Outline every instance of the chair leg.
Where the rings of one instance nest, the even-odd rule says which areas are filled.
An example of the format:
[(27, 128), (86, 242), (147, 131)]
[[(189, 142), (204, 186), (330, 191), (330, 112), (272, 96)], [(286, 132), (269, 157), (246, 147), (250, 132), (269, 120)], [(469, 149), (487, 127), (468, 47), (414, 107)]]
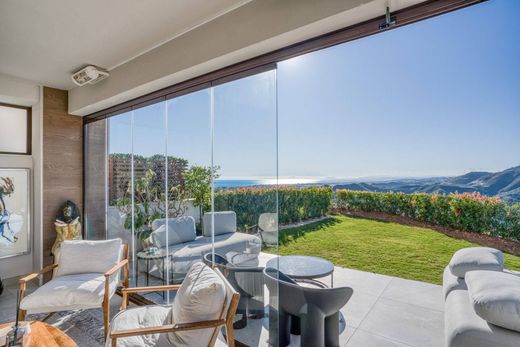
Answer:
[(325, 347), (325, 338), (324, 334), (325, 322), (325, 318), (319, 309), (310, 305), (308, 308), (308, 312), (300, 317), (301, 319), (301, 347)]
[(20, 309), (19, 312), (19, 319), (20, 321), (24, 321), (25, 320), (27, 311), (25, 310)]
[(325, 318), (325, 346), (330, 347), (339, 347), (339, 312)]
[(235, 345), (235, 341), (233, 324), (232, 321), (226, 323), (226, 340), (228, 347), (234, 347)]
[(110, 299), (107, 297), (106, 296), (103, 302), (103, 311), (104, 331), (104, 335), (105, 339), (107, 338), (109, 321), (110, 313)]
[(296, 335), (301, 335), (301, 324), (300, 319), (298, 316), (292, 315), (290, 317), (290, 330), (291, 334)]
[(280, 347), (284, 347), (289, 345), (291, 340), (290, 333), (291, 316), (286, 312), (282, 309), (280, 309), (279, 312), (279, 318), (278, 316), (279, 322), (278, 327), (279, 341), (279, 345)]
[[(19, 288), (20, 296), (19, 298), (20, 304), (25, 296), (26, 288), (26, 282), (20, 282), (19, 284)], [(24, 321), (26, 316), (27, 311), (22, 309), (19, 309), (19, 319), (20, 321)]]

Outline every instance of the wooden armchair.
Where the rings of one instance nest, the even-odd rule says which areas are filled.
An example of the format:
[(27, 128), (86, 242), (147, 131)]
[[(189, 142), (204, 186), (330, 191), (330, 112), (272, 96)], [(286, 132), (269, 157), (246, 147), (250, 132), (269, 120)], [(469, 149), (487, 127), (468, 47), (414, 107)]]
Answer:
[[(96, 308), (101, 306), (103, 310), (104, 328), (105, 339), (106, 338), (110, 316), (110, 299), (114, 295), (115, 291), (114, 283), (117, 284), (114, 280), (113, 276), (123, 270), (123, 288), (128, 287), (129, 266), (128, 257), (128, 244), (119, 245), (118, 263), (107, 271), (99, 273), (87, 273), (67, 274), (62, 276), (54, 277), (48, 282), (26, 297), (27, 283), (32, 280), (36, 279), (42, 275), (59, 268), (59, 264), (52, 264), (45, 267), (40, 271), (27, 275), (19, 280), (20, 298), (20, 308), (19, 315), (21, 320), (24, 320), (27, 312), (32, 313), (49, 313), (43, 320), (44, 321), (51, 317), (55, 312), (78, 309)], [(70, 300), (64, 301), (63, 290), (68, 290), (67, 296)], [(81, 289), (76, 289), (79, 283), (83, 284)], [(100, 304), (99, 297), (104, 298)], [(86, 266), (84, 271), (89, 271)], [(96, 241), (90, 241), (91, 244)]]
[[(203, 337), (197, 342), (197, 346), (206, 346), (211, 347), (215, 345), (218, 335), (220, 327), (225, 327), (228, 346), (234, 347), (234, 339), (233, 320), (238, 304), (240, 296), (233, 288), (218, 269), (213, 270), (221, 279), (225, 286), (226, 295), (225, 300), (220, 317), (216, 319), (177, 323), (162, 325), (120, 329), (112, 326), (108, 337), (111, 341), (111, 346), (116, 347), (118, 339), (129, 337), (157, 334), (168, 334), (207, 329), (213, 329), (211, 336), (208, 340), (204, 341)], [(130, 288), (124, 288), (122, 291), (123, 295), (122, 310), (114, 319), (112, 325), (120, 314), (124, 314), (128, 304), (128, 294), (133, 293), (138, 293), (171, 290), (179, 290), (182, 285), (168, 285)], [(146, 346), (176, 346), (171, 342), (163, 340), (163, 344), (146, 344)], [(170, 310), (174, 308), (165, 309), (163, 306), (162, 309), (168, 310), (163, 317), (170, 317)], [(161, 306), (155, 305), (151, 305), (159, 308)]]

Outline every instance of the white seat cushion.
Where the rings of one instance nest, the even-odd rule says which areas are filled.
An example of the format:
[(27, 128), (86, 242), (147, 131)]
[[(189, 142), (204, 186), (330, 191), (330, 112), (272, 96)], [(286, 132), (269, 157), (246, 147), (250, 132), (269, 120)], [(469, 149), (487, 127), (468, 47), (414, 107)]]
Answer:
[[(94, 308), (101, 307), (104, 298), (105, 278), (103, 274), (95, 273), (87, 273), (83, 274), (69, 275), (58, 277), (48, 282), (26, 297), (21, 302), (20, 307), (30, 313), (43, 313), (59, 311)], [(113, 295), (117, 287), (118, 280), (117, 276), (113, 276), (110, 286), (110, 296)]]
[(504, 266), (504, 257), (502, 252), (494, 248), (482, 247), (471, 247), (458, 250), (453, 256), (449, 264), (450, 271), (456, 276), (464, 279), (466, 272), (474, 270), (479, 270), (502, 271)]
[(122, 239), (115, 239), (111, 240), (97, 241), (73, 240), (68, 240), (63, 242), (61, 247), (60, 254), (59, 265), (56, 272), (57, 277), (66, 275), (86, 273), (104, 273), (116, 265), (119, 261), (121, 257), (122, 243)]
[[(224, 283), (220, 276), (209, 267), (200, 262), (193, 264), (177, 293), (174, 301), (172, 313), (172, 322), (178, 324), (195, 322), (218, 319), (222, 317), (226, 300), (226, 288)], [(192, 331), (169, 333), (169, 341), (175, 346), (207, 346), (215, 329), (201, 329)]]
[[(226, 256), (231, 252), (235, 252), (231, 255), (238, 253), (248, 253), (247, 259), (241, 259), (242, 257), (236, 257), (233, 264), (243, 266), (256, 266), (258, 254), (261, 249), (261, 240), (256, 236), (237, 232), (235, 233), (229, 233), (215, 236), (215, 245), (214, 243), (215, 252)], [(205, 237), (199, 237), (194, 241), (180, 244), (168, 247), (168, 252), (172, 255), (170, 268), (173, 273), (173, 280), (180, 282), (183, 280), (186, 274), (190, 269), (192, 264), (202, 260), (203, 255), (212, 251), (211, 238)], [(164, 247), (161, 249), (167, 251)], [(241, 261), (247, 261), (244, 263)]]
[[(467, 273), (465, 278), (470, 298), (474, 309), (477, 315), (488, 322), (505, 328), (520, 332), (520, 277), (509, 273), (493, 271), (471, 271)], [(520, 346), (520, 336), (518, 342)]]
[[(171, 306), (149, 305), (151, 306), (143, 306), (132, 308), (122, 311), (115, 315), (110, 324), (109, 335), (111, 331), (161, 326), (170, 324)], [(144, 346), (149, 347), (153, 346), (156, 347), (171, 346), (166, 334), (152, 334), (121, 338), (117, 339), (117, 347), (139, 347)], [(111, 347), (111, 339), (107, 337), (106, 346)]]

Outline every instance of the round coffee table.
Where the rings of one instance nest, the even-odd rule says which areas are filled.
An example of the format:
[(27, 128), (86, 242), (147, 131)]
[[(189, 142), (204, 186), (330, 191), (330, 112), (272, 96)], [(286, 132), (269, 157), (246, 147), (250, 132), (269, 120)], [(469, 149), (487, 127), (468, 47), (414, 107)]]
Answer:
[(331, 289), (333, 286), (333, 279), (334, 265), (329, 261), (318, 257), (310, 256), (279, 256), (281, 257), (270, 259), (265, 266), (277, 269), (292, 278), (301, 282), (307, 282), (322, 287), (326, 287), (326, 285), (320, 281), (315, 280), (331, 275)]
[[(68, 336), (63, 332), (57, 328), (49, 324), (42, 322), (34, 321), (30, 323), (30, 333), (24, 336), (24, 345), (32, 347), (47, 347), (51, 346), (68, 347), (77, 347), (77, 344)], [(0, 324), (0, 328), (4, 328), (6, 327), (13, 326), (15, 322), (10, 322), (12, 323)]]

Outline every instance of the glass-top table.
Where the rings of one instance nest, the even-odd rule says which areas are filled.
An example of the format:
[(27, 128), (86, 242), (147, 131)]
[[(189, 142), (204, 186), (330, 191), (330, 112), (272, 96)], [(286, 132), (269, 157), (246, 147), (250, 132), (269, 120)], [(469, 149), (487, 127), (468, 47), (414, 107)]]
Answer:
[(290, 256), (282, 256), (272, 259), (267, 262), (266, 266), (277, 269), (295, 280), (302, 282), (307, 282), (322, 287), (326, 287), (326, 285), (320, 281), (315, 280), (331, 275), (331, 289), (333, 286), (333, 279), (334, 265), (329, 261), (318, 257), (298, 255)]

